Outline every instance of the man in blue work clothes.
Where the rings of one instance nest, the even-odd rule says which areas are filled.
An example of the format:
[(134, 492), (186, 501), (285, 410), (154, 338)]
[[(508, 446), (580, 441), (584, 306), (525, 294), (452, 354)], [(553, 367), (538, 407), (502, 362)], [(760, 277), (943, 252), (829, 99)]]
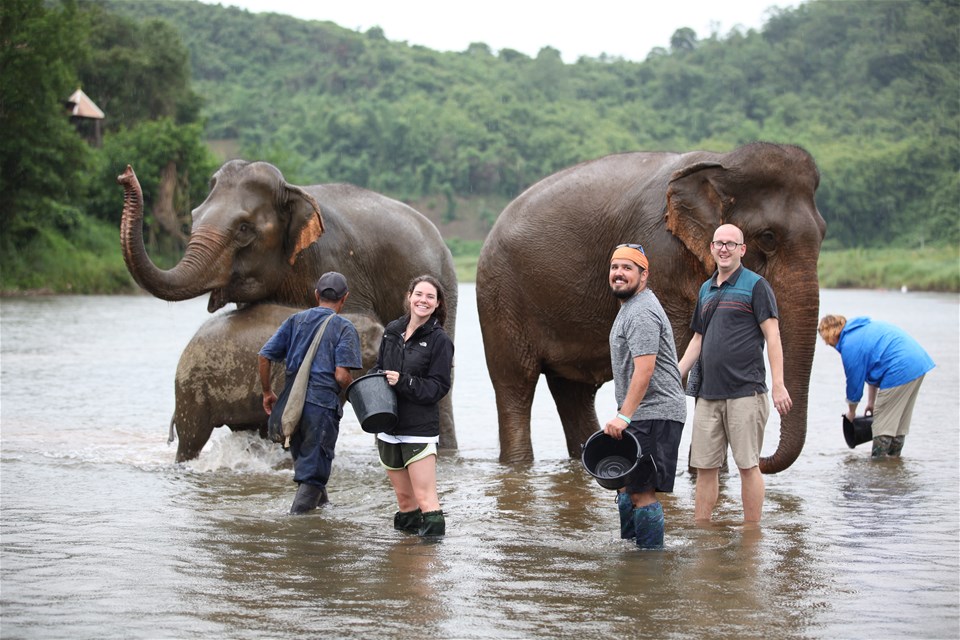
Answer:
[[(259, 352), (259, 375), (263, 392), (263, 406), (269, 416), (278, 398), (271, 388), (270, 374), (271, 362), (285, 361), (286, 384), (292, 384), (300, 365), (311, 366), (303, 412), (297, 428), (289, 441), (295, 469), (294, 480), (299, 486), (289, 513), (296, 514), (307, 513), (328, 501), (326, 487), (331, 471), (342, 411), (339, 395), (352, 381), (350, 370), (362, 367), (359, 335), (351, 322), (339, 315), (349, 294), (345, 277), (337, 272), (327, 272), (320, 277), (315, 286), (316, 307), (294, 314), (285, 321)], [(323, 334), (312, 363), (302, 363), (320, 325), (332, 314), (330, 321)]]

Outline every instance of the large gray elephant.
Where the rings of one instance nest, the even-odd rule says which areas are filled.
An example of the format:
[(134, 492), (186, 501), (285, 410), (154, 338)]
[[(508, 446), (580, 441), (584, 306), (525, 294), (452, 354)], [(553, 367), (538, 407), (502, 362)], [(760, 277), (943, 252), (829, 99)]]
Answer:
[[(270, 163), (233, 160), (224, 164), (212, 177), (210, 194), (194, 211), (191, 233), (185, 253), (179, 263), (167, 271), (156, 267), (145, 250), (142, 236), (143, 200), (139, 182), (130, 166), (118, 179), (125, 189), (120, 241), (128, 269), (140, 287), (163, 300), (186, 300), (209, 292), (208, 310), (214, 312), (230, 302), (240, 305), (266, 303), (305, 308), (313, 305), (313, 285), (323, 271), (338, 270), (347, 277), (351, 291), (343, 313), (366, 317), (382, 326), (406, 312), (406, 287), (412, 278), (425, 273), (436, 276), (445, 288), (448, 302), (447, 332), (454, 337), (458, 287), (452, 256), (435, 226), (427, 218), (404, 203), (350, 184), (328, 184), (302, 187), (287, 183), (280, 171)], [(457, 449), (451, 393), (441, 403), (441, 448)]]
[[(215, 428), (226, 425), (233, 430), (254, 430), (266, 437), (266, 415), (264, 411), (257, 366), (257, 353), (285, 319), (301, 309), (264, 303), (250, 305), (216, 314), (201, 326), (181, 354), (175, 377), (175, 411), (171, 421), (169, 443), (178, 438), (176, 461), (181, 462), (197, 457)], [(361, 336), (363, 369), (355, 372), (353, 377), (359, 377), (375, 364), (379, 340), (384, 328), (366, 315), (344, 314), (353, 323)], [(273, 388), (282, 389), (284, 382), (284, 366), (277, 364), (272, 367)]]
[(626, 242), (642, 243), (650, 260), (649, 286), (655, 291), (671, 321), (680, 355), (691, 338), (689, 326), (700, 286), (716, 269), (708, 246), (715, 228), (726, 222), (742, 228), (747, 249), (743, 264), (767, 278), (777, 295), (785, 366), (785, 383), (795, 405), (783, 420), (777, 452), (759, 462), (762, 472), (774, 473), (789, 467), (799, 455), (805, 441), (809, 379), (815, 346), (819, 296), (817, 261), (826, 226), (814, 202), (820, 175), (812, 157), (800, 147), (756, 142), (727, 153), (622, 153), (573, 166), (539, 181), (507, 206), (488, 235), (479, 258), (476, 286), (478, 309), (488, 369), (495, 390), (499, 424), (501, 462), (531, 461), (530, 410), (537, 379), (544, 374), (560, 415), (570, 456), (579, 457), (581, 445), (599, 426), (594, 403), (597, 388), (612, 378), (607, 336), (618, 308), (607, 283), (609, 259), (615, 245)]

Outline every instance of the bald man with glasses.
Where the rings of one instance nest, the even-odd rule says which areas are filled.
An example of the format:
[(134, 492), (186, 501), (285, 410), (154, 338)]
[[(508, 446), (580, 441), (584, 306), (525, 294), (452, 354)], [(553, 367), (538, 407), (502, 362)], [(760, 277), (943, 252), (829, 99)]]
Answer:
[(744, 522), (760, 522), (766, 486), (758, 466), (765, 426), (770, 413), (763, 352), (766, 345), (772, 380), (773, 405), (782, 416), (790, 412), (792, 401), (783, 381), (783, 354), (779, 331), (777, 303), (772, 288), (763, 277), (745, 268), (741, 262), (747, 250), (742, 231), (732, 224), (724, 224), (715, 231), (710, 247), (718, 269), (702, 286), (690, 327), (694, 333), (679, 365), (681, 375), (685, 377), (697, 361), (701, 363), (701, 384), (695, 406), (689, 466), (697, 470), (695, 497), (695, 519), (708, 522), (719, 497), (719, 471), (729, 445), (740, 473)]

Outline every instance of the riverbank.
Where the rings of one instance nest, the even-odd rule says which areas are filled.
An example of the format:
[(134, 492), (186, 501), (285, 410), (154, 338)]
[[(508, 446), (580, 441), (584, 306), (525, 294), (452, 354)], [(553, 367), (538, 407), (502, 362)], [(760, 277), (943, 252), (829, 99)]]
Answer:
[(842, 289), (895, 289), (915, 291), (960, 292), (960, 247), (939, 248), (928, 247), (921, 249), (851, 249), (821, 252), (818, 263), (818, 271), (821, 288)]
[[(960, 248), (925, 248), (912, 250), (902, 249), (852, 249), (821, 252), (818, 263), (820, 287), (834, 289), (890, 289), (915, 291), (960, 292)], [(465, 255), (455, 255), (458, 278), (461, 282), (475, 282), (478, 255)]]
[[(95, 223), (79, 241), (69, 242), (55, 233), (42, 232), (25, 247), (5, 247), (0, 257), (0, 296), (43, 294), (127, 294), (139, 291), (126, 269), (116, 237), (116, 229)], [(818, 268), (821, 288), (842, 289), (885, 289), (960, 293), (960, 247), (926, 247), (922, 249), (850, 249), (821, 251)], [(482, 242), (452, 238), (448, 240), (454, 259), (459, 282), (475, 282), (478, 259)], [(158, 255), (154, 258), (160, 266), (172, 266), (178, 257)]]

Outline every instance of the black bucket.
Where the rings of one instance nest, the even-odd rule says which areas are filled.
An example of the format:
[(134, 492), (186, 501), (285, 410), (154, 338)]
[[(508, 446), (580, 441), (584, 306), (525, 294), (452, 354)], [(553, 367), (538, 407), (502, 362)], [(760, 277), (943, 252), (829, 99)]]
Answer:
[(843, 434), (848, 447), (852, 449), (860, 444), (872, 441), (873, 437), (872, 430), (873, 415), (858, 416), (851, 422), (844, 414), (843, 419)]
[(620, 440), (615, 439), (602, 431), (598, 431), (590, 436), (583, 446), (581, 461), (585, 469), (603, 488), (616, 490), (624, 486), (628, 477), (638, 466), (641, 456), (641, 449), (639, 443), (634, 435), (628, 431), (624, 431)]
[(347, 397), (354, 409), (362, 429), (369, 433), (378, 433), (391, 430), (397, 424), (397, 402), (395, 392), (392, 387), (388, 384), (384, 373), (371, 373), (356, 379), (347, 387), (346, 392)]

